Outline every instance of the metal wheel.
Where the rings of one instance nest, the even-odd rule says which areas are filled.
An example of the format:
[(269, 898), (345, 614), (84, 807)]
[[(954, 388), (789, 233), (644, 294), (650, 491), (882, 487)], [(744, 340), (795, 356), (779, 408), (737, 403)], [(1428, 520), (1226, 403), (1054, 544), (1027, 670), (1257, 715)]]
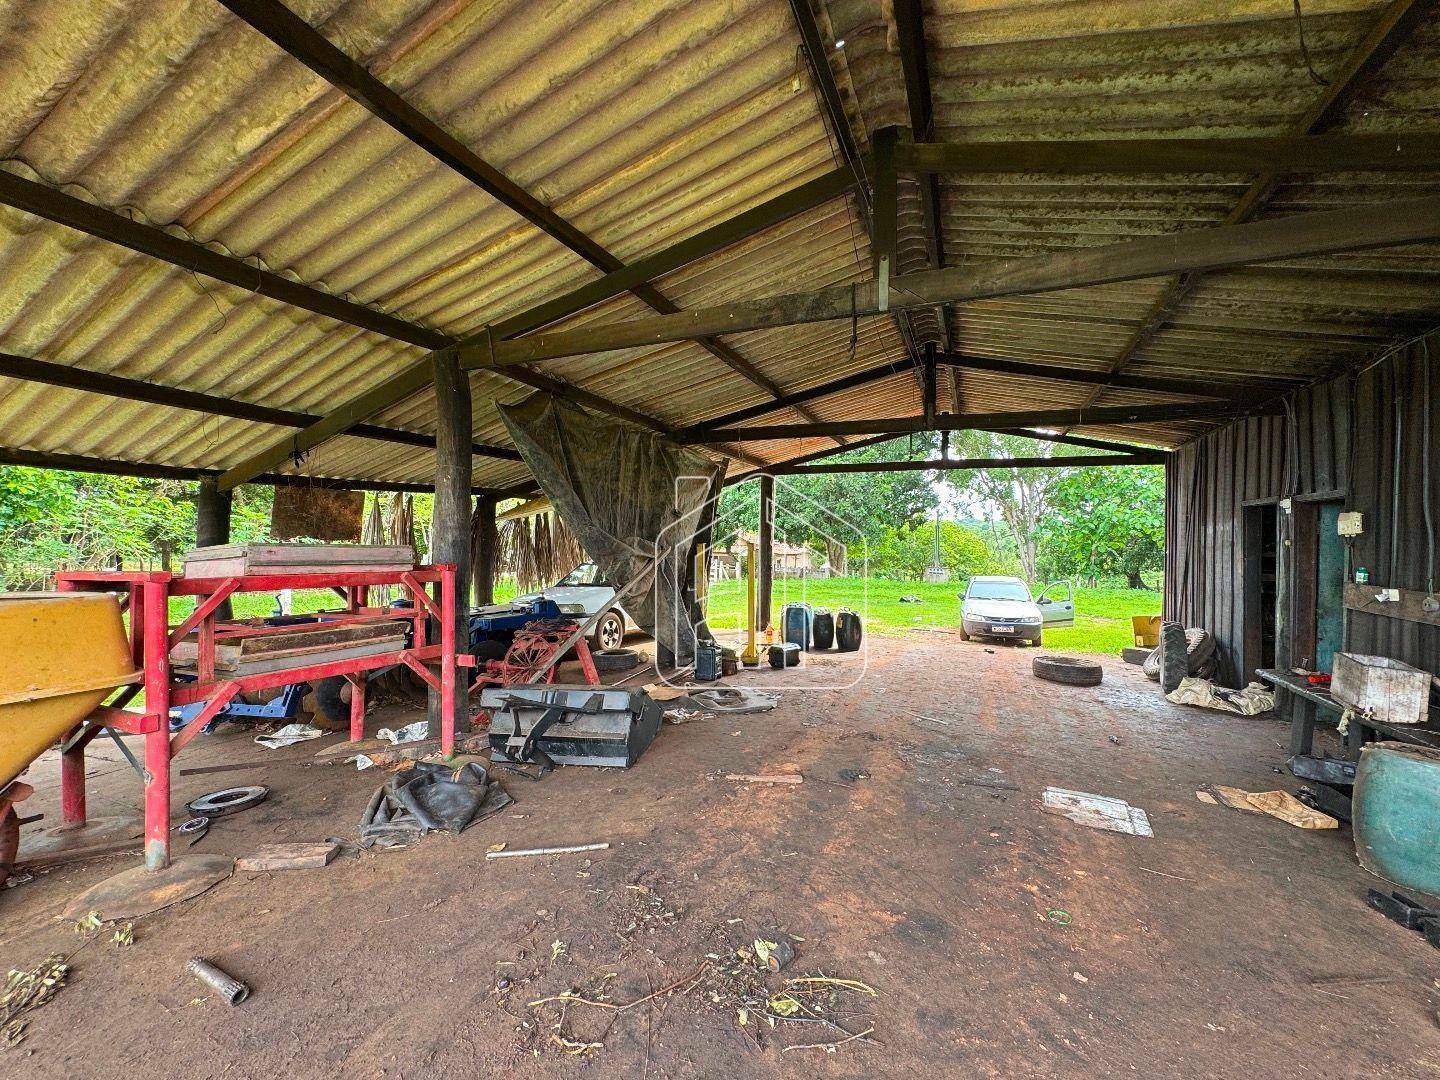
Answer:
[(625, 630), (623, 617), (617, 612), (611, 610), (603, 616), (594, 631), (593, 642), (594, 647), (606, 651), (619, 648), (623, 642)]
[(19, 820), (13, 805), (7, 807), (4, 814), (0, 819), (0, 885), (4, 884), (12, 872), (14, 861), (18, 855), (19, 841)]

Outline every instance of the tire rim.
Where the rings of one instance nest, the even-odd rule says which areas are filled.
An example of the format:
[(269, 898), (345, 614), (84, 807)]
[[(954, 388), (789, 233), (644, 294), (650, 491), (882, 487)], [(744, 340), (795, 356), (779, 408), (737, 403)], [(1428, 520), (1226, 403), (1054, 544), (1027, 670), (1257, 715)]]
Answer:
[(619, 646), (623, 638), (623, 632), (619, 620), (608, 615), (601, 625), (600, 638), (602, 647), (607, 650), (614, 649)]

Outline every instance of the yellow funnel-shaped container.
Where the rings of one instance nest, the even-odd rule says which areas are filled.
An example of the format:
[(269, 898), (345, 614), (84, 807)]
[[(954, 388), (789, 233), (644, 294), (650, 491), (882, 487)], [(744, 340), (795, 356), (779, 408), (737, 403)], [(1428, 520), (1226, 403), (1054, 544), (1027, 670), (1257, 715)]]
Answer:
[(35, 758), (62, 739), (117, 686), (137, 680), (117, 598), (106, 593), (0, 593), (0, 789), (24, 771)]

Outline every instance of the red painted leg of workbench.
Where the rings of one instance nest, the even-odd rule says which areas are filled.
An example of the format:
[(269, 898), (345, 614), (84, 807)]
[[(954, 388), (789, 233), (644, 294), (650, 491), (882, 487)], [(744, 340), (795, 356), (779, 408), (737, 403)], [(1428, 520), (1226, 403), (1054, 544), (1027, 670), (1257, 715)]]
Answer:
[(78, 742), (74, 747), (62, 753), (61, 761), (62, 815), (64, 827), (82, 826), (87, 821), (86, 806), (85, 775), (85, 742)]
[(145, 710), (148, 715), (158, 718), (158, 729), (145, 734), (145, 867), (153, 872), (164, 869), (170, 864), (170, 770), (171, 756), (168, 723), (170, 699), (170, 680), (168, 625), (168, 586), (162, 582), (145, 582), (143, 602)]
[(440, 750), (442, 757), (447, 757), (454, 753), (455, 728), (456, 676), (455, 606), (456, 602), (455, 571), (452, 566), (442, 572), (440, 585), (441, 597), (441, 659), (440, 670), (441, 688), (440, 692), (441, 738)]
[(363, 672), (347, 676), (351, 686), (350, 717), (350, 738), (352, 742), (361, 741), (364, 737), (364, 720), (366, 708), (366, 674)]
[[(583, 674), (588, 685), (595, 686), (601, 685), (599, 677), (588, 642), (585, 638), (581, 638), (575, 645), (575, 651), (581, 664)], [(556, 669), (552, 668), (552, 672)]]

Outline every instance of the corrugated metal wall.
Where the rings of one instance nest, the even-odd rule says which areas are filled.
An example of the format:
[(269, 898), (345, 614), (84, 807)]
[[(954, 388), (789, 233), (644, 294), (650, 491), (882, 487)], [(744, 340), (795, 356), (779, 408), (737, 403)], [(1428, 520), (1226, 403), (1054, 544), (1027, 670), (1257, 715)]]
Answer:
[[(1177, 450), (1167, 471), (1166, 617), (1212, 630), (1221, 646), (1223, 681), (1238, 682), (1245, 625), (1244, 507), (1271, 501), (1337, 497), (1364, 515), (1364, 533), (1353, 542), (1352, 565), (1367, 567), (1372, 585), (1418, 590), (1434, 588), (1440, 554), (1432, 550), (1435, 529), (1427, 529), (1425, 487), (1429, 487), (1430, 515), (1440, 529), (1440, 466), (1435, 459), (1440, 443), (1440, 333), (1412, 344), (1369, 367), (1295, 394), (1286, 417), (1246, 419)], [(1349, 650), (1389, 656), (1440, 672), (1440, 627), (1347, 611), (1345, 643)], [(1287, 629), (1293, 570), (1288, 556), (1292, 516), (1279, 514), (1280, 663), (1289, 662)]]

